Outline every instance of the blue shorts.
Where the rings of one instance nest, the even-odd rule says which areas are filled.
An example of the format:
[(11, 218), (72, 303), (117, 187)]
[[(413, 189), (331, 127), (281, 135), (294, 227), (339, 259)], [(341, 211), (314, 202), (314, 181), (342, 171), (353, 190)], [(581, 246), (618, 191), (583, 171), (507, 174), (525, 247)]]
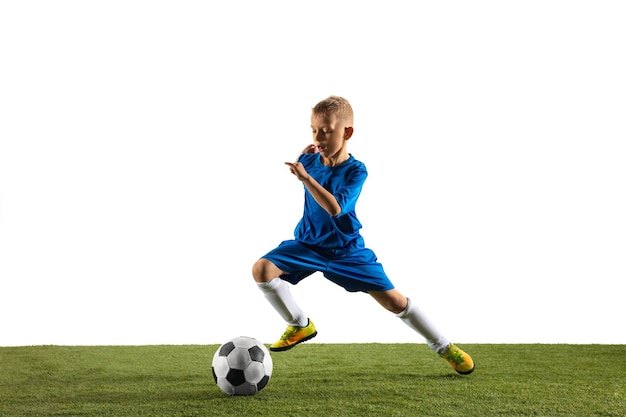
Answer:
[(386, 291), (394, 288), (386, 274), (381, 264), (377, 262), (377, 258), (374, 252), (370, 249), (359, 247), (344, 249), (325, 249), (312, 246), (293, 240), (282, 241), (279, 246), (262, 257), (272, 262), (280, 269), (285, 272), (280, 278), (295, 285), (303, 279), (316, 272), (322, 272), (326, 278), (342, 287), (346, 290), (352, 292)]

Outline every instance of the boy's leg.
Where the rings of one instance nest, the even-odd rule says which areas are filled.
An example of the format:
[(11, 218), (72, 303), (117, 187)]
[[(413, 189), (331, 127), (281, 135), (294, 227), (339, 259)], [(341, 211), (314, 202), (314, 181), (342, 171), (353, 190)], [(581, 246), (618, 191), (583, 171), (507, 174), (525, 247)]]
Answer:
[[(270, 346), (270, 350), (275, 351), (280, 351), (287, 350), (293, 347), (297, 344), (311, 339), (318, 334), (313, 324), (297, 304), (290, 291), (288, 284), (279, 277), (283, 272), (279, 269), (270, 261), (266, 259), (261, 259), (253, 266), (253, 275), (258, 287), (263, 293), (265, 297), (279, 314), (288, 324), (287, 329), (279, 340)], [(273, 278), (268, 278), (271, 274), (275, 274)]]
[(474, 370), (474, 363), (472, 359), (468, 354), (449, 342), (444, 336), (440, 334), (421, 311), (407, 297), (407, 306), (405, 310), (396, 315), (410, 327), (422, 335), (426, 340), (430, 348), (440, 355), (443, 358), (460, 374), (471, 374)]
[(258, 288), (262, 291), (265, 297), (273, 307), (285, 321), (288, 325), (296, 327), (303, 327), (307, 326), (308, 318), (301, 308), (297, 304), (289, 289), (289, 284), (279, 278), (275, 278), (267, 282), (263, 282), (257, 283)]
[(438, 353), (443, 353), (448, 349), (449, 342), (435, 327), (428, 319), (409, 299), (405, 297), (395, 289), (385, 291), (370, 291), (369, 294), (386, 309), (396, 314), (405, 324), (425, 338), (430, 348)]
[[(459, 373), (464, 374), (468, 374), (474, 371), (474, 363), (471, 357), (466, 353), (448, 341), (434, 326), (418, 307), (412, 303), (409, 298), (405, 298), (396, 290), (376, 292), (369, 292), (382, 306), (395, 313), (398, 318), (426, 339), (428, 346), (443, 358), (448, 361), (453, 368)], [(406, 307), (398, 313), (403, 300), (406, 300)]]
[(430, 348), (437, 353), (441, 354), (448, 350), (449, 342), (435, 327), (419, 308), (407, 297), (407, 307), (401, 312), (395, 315), (399, 318), (406, 324), (425, 338)]

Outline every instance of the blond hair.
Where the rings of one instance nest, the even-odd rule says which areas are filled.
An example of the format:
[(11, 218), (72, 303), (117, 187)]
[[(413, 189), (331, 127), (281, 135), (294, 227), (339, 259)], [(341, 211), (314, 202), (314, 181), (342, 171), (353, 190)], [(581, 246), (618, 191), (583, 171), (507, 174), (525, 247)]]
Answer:
[(333, 95), (321, 101), (314, 106), (312, 110), (314, 115), (328, 116), (335, 115), (338, 119), (342, 119), (349, 124), (352, 124), (354, 116), (352, 108), (349, 102), (345, 98)]

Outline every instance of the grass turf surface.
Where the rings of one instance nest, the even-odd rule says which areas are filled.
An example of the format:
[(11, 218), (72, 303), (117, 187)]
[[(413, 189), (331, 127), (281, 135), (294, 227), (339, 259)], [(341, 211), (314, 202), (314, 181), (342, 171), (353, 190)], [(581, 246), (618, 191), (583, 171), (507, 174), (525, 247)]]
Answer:
[(422, 344), (303, 344), (288, 352), (272, 353), (274, 368), (272, 378), (266, 388), (256, 395), (247, 397), (228, 397), (212, 382), (211, 359), (219, 345), (100, 346), (60, 346), (0, 347), (0, 416), (14, 417), (29, 416), (152, 416), (317, 416), (626, 416), (626, 345), (470, 344), (460, 346), (476, 360), (476, 371), (467, 377), (456, 374), (449, 365)]

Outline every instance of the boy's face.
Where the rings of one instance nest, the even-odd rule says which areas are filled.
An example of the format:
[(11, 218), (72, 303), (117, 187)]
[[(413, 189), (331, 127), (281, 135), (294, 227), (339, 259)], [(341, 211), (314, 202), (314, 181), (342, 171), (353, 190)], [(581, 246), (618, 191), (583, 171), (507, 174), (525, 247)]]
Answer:
[(311, 124), (313, 140), (323, 158), (334, 159), (345, 159), (347, 156), (347, 140), (352, 136), (353, 128), (343, 119), (339, 118), (335, 115), (325, 116), (324, 115), (312, 114), (311, 119)]

